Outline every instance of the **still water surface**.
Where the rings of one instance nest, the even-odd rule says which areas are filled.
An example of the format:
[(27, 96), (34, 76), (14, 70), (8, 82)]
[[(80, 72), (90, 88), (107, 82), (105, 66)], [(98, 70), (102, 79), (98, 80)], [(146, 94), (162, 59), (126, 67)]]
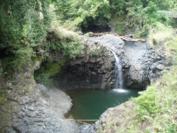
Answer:
[(128, 90), (124, 91), (120, 90), (121, 91), (113, 90), (104, 91), (102, 90), (71, 90), (73, 91), (68, 91), (66, 92), (72, 99), (73, 106), (70, 112), (69, 111), (69, 115), (76, 119), (98, 119), (103, 112), (110, 107), (113, 107), (122, 103), (126, 101), (132, 97), (134, 97), (138, 96), (138, 90)]

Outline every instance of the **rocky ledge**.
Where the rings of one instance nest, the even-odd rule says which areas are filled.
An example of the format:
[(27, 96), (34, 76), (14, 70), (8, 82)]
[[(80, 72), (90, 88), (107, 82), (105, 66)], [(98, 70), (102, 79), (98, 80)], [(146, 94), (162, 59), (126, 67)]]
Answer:
[(95, 132), (102, 133), (114, 133), (118, 132), (122, 133), (126, 132), (128, 128), (132, 128), (130, 127), (129, 126), (129, 122), (130, 122), (134, 119), (135, 119), (136, 116), (137, 115), (132, 113), (135, 106), (133, 102), (129, 101), (127, 102), (122, 104), (118, 106), (111, 108), (110, 108), (101, 115), (100, 119), (96, 122), (94, 128), (95, 126)]
[(74, 120), (69, 120), (64, 118), (64, 114), (68, 112), (72, 104), (71, 101), (70, 97), (68, 96), (63, 92), (57, 89), (48, 89), (44, 86), (39, 84), (32, 86), (34, 87), (31, 92), (21, 96), (13, 93), (14, 97), (8, 98), (7, 103), (3, 105), (1, 105), (0, 112), (1, 119), (0, 126), (0, 132), (5, 133), (78, 133), (80, 129), (79, 130), (78, 124), (76, 124)]

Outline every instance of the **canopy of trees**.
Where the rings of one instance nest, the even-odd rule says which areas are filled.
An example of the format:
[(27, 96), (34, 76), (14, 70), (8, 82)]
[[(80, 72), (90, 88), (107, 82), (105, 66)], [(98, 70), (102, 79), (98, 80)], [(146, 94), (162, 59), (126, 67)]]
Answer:
[(166, 25), (170, 25), (175, 22), (173, 22), (167, 17), (157, 12), (163, 10), (169, 11), (177, 9), (177, 4), (176, 0), (76, 0), (29, 0), (20, 0), (16, 1), (8, 0), (5, 1), (0, 1), (0, 46), (1, 58), (8, 54), (8, 58), (6, 58), (7, 62), (17, 66), (25, 64), (28, 61), (36, 54), (36, 49), (44, 44), (49, 26), (53, 17), (49, 11), (49, 7), (52, 3), (55, 8), (56, 18), (57, 22), (66, 27), (71, 29), (78, 30), (85, 28), (85, 29), (90, 25), (94, 24), (105, 25), (110, 25), (113, 20), (114, 26), (110, 28), (116, 29), (115, 31), (121, 34), (129, 33), (139, 33), (138, 35), (144, 36), (148, 34), (149, 28), (156, 24), (158, 21)]

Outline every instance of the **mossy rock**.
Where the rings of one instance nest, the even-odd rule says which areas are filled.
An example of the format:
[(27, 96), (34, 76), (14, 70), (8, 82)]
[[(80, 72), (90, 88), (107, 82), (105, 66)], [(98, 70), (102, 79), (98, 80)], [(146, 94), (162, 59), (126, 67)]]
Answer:
[(6, 93), (2, 88), (0, 91), (0, 105), (1, 105), (7, 101), (7, 98)]
[(53, 78), (53, 77), (60, 73), (65, 62), (65, 60), (62, 60), (58, 62), (47, 62), (49, 61), (42, 63), (41, 68), (34, 73), (35, 80), (40, 83), (42, 83), (47, 86), (52, 86), (54, 85)]

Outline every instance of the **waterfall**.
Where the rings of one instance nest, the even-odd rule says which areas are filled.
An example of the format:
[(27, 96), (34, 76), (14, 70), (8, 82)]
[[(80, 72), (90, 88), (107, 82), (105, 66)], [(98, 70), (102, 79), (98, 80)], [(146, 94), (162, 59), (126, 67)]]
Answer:
[(115, 62), (116, 74), (116, 79), (115, 88), (123, 88), (123, 80), (122, 67), (121, 61), (119, 57), (118, 57), (114, 51), (112, 51), (113, 54), (115, 58)]
[(127, 91), (128, 90), (124, 89), (124, 85), (122, 84), (124, 84), (123, 75), (122, 64), (120, 59), (116, 54), (115, 52), (111, 50), (111, 51), (113, 54), (115, 59), (115, 63), (116, 75), (115, 90), (114, 88), (113, 91), (121, 93), (126, 93)]

